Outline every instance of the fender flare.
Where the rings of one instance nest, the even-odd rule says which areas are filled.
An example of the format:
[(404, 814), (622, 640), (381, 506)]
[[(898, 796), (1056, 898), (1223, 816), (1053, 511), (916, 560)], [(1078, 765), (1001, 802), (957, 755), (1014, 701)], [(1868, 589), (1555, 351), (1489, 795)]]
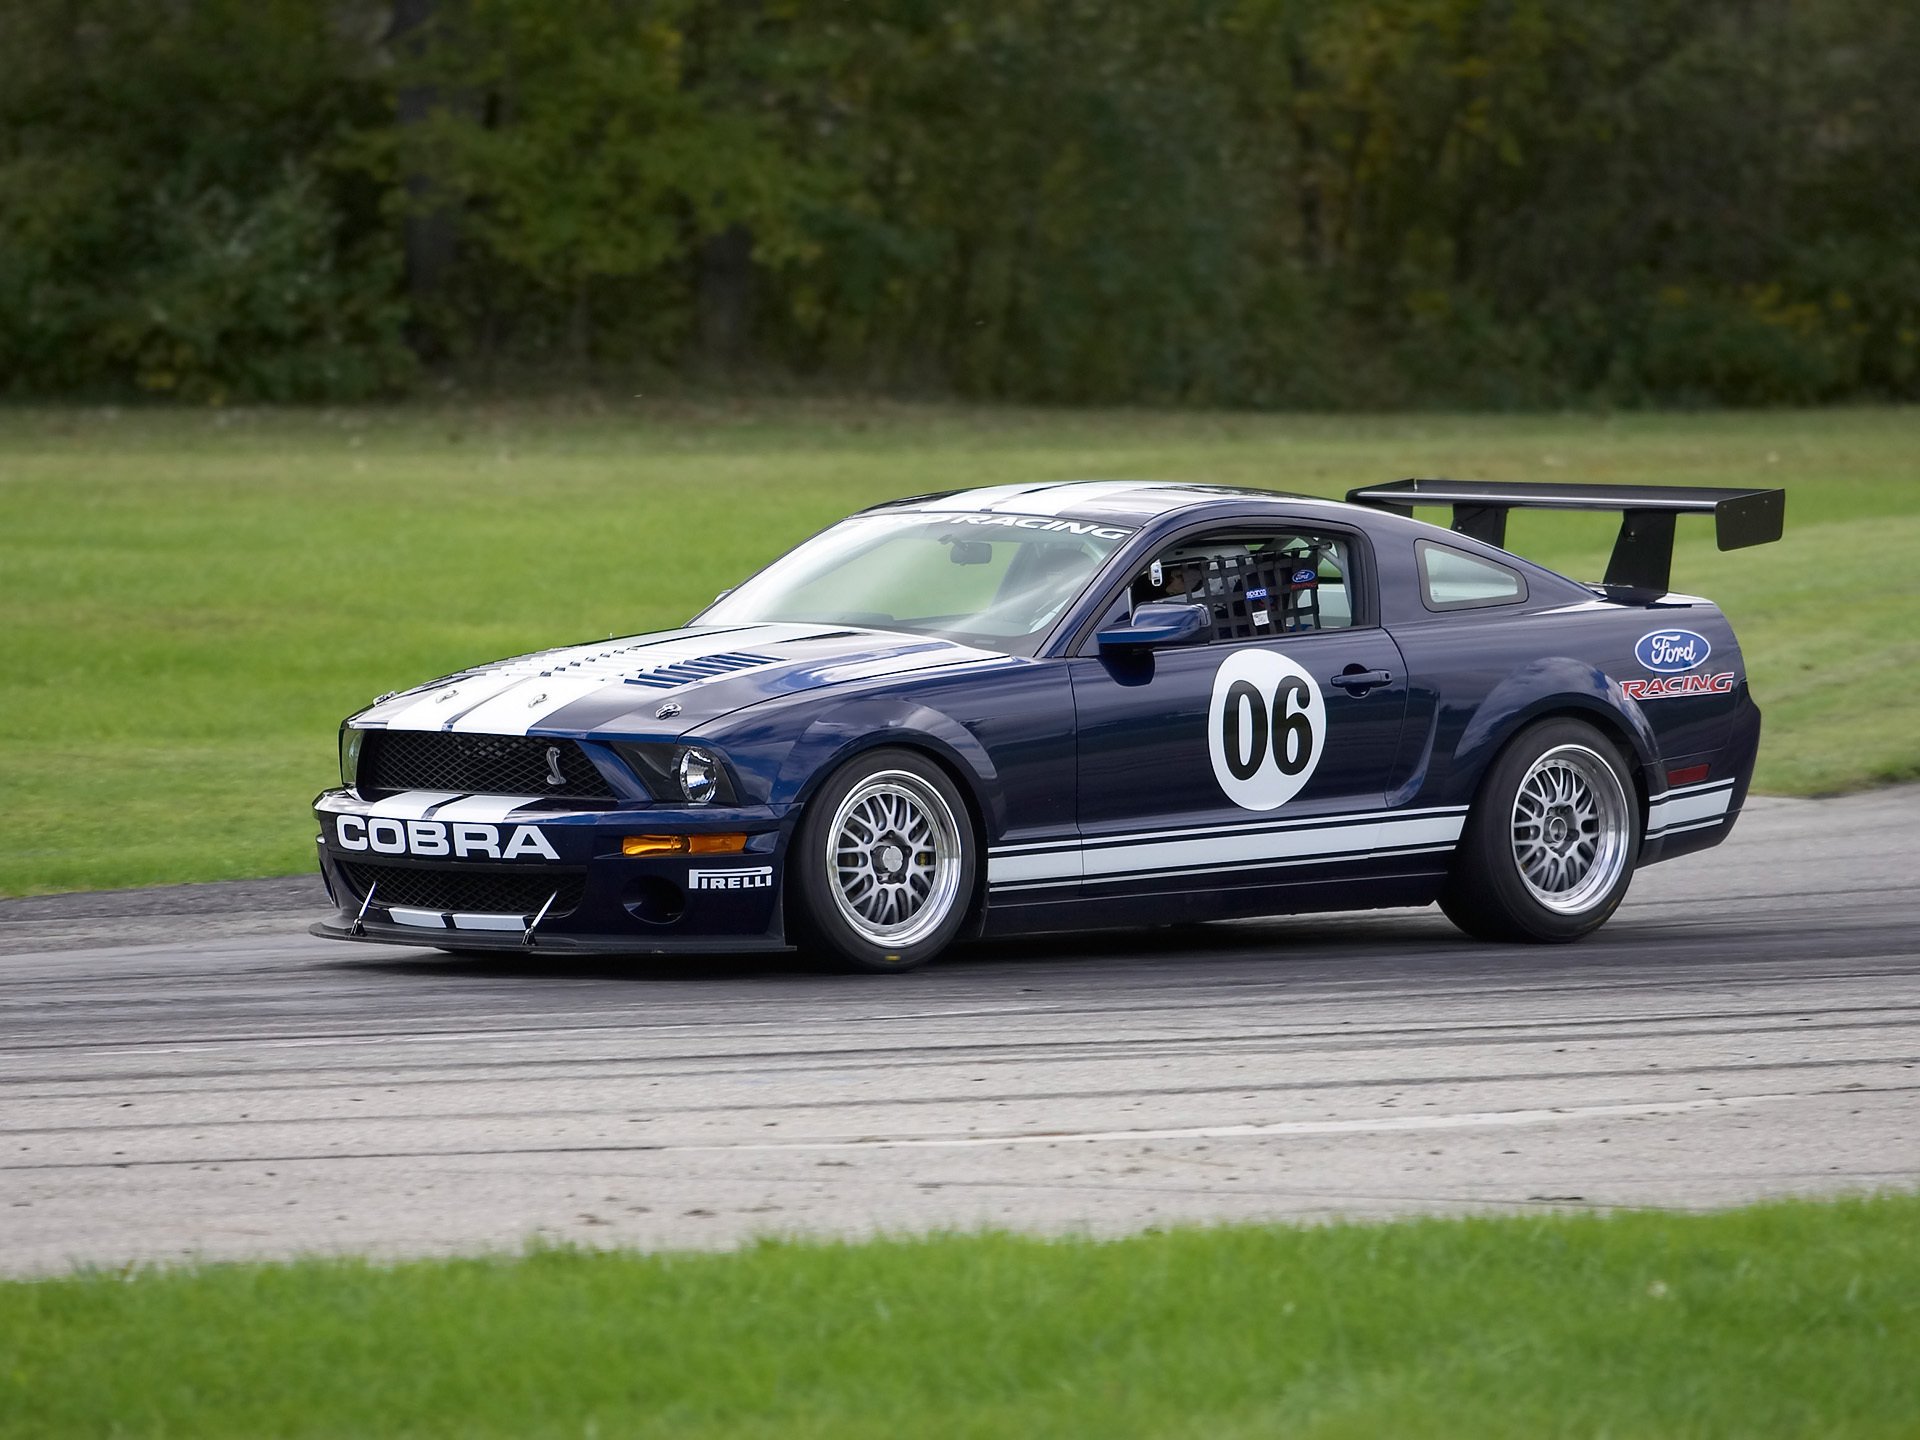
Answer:
[(1641, 800), (1663, 789), (1659, 741), (1644, 713), (1604, 671), (1586, 661), (1560, 656), (1533, 661), (1511, 673), (1488, 693), (1461, 734), (1451, 759), (1458, 771), (1483, 775), (1501, 749), (1526, 726), (1548, 714), (1586, 712), (1626, 738), (1641, 780)]
[(773, 786), (772, 802), (799, 810), (832, 772), (860, 752), (891, 745), (920, 750), (940, 761), (962, 787), (982, 825), (986, 842), (1005, 830), (1005, 809), (997, 766), (976, 736), (951, 716), (910, 699), (871, 697), (855, 700), (815, 717), (787, 752)]

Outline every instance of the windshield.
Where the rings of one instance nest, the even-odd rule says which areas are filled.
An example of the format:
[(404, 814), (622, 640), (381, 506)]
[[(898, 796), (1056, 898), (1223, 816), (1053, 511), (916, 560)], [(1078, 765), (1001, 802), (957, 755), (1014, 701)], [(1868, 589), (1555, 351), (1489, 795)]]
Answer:
[(707, 624), (818, 623), (929, 634), (1008, 653), (1032, 655), (1046, 632), (1130, 530), (1091, 522), (1011, 515), (898, 513), (856, 516), (809, 540), (718, 602), (699, 618)]

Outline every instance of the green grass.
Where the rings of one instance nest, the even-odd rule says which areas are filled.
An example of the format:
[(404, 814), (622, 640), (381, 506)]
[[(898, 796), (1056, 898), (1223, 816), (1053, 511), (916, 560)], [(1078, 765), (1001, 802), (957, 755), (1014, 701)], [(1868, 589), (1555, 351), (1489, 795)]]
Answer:
[[(331, 781), (336, 721), (379, 693), (510, 652), (678, 623), (713, 593), (851, 508), (901, 493), (1019, 479), (1136, 476), (1275, 485), (1324, 493), (1413, 473), (1622, 481), (1785, 484), (1791, 491), (1787, 541), (1763, 550), (1714, 553), (1703, 522), (1685, 524), (1675, 583), (1720, 599), (1740, 631), (1767, 724), (1758, 783), (1769, 791), (1822, 794), (1920, 775), (1920, 411), (1540, 417), (1286, 417), (988, 410), (849, 403), (659, 407), (633, 400), (623, 407), (267, 412), (0, 410), (0, 894), (290, 873), (311, 866), (310, 795)], [(1597, 574), (1612, 535), (1607, 518), (1519, 518), (1515, 546), (1578, 574)]]
[(1316, 1228), (1254, 1227), (1170, 1231), (1105, 1242), (984, 1235), (852, 1245), (773, 1243), (723, 1255), (540, 1252), (521, 1258), (374, 1264), (350, 1261), (112, 1273), (0, 1286), (0, 1427), (7, 1435), (276, 1436), (1074, 1437), (1912, 1436), (1920, 1431), (1920, 1196), (1780, 1204), (1704, 1216), (1518, 1217)]

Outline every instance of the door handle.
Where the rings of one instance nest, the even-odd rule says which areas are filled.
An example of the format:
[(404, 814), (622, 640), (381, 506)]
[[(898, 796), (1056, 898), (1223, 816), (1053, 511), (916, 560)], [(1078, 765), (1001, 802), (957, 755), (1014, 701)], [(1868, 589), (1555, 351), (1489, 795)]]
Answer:
[(1366, 670), (1356, 666), (1330, 678), (1330, 683), (1343, 688), (1355, 695), (1362, 695), (1374, 688), (1390, 683), (1393, 677), (1390, 672), (1383, 670)]

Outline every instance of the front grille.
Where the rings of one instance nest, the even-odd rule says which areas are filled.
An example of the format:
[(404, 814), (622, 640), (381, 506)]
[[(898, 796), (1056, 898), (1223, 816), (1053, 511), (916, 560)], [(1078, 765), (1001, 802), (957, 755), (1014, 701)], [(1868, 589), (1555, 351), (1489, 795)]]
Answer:
[(339, 867), (352, 893), (350, 908), (357, 909), (372, 885), (377, 885), (373, 904), (470, 913), (535, 915), (557, 890), (548, 918), (564, 916), (579, 906), (585, 887), (585, 873), (581, 869), (470, 865), (426, 868), (340, 860)]
[[(367, 730), (364, 737), (355, 789), (364, 796), (377, 796), (409, 790), (429, 790), (476, 794), (597, 799), (615, 799), (612, 788), (576, 742), (564, 739), (437, 732)], [(559, 785), (551, 784), (550, 750), (564, 781)]]

